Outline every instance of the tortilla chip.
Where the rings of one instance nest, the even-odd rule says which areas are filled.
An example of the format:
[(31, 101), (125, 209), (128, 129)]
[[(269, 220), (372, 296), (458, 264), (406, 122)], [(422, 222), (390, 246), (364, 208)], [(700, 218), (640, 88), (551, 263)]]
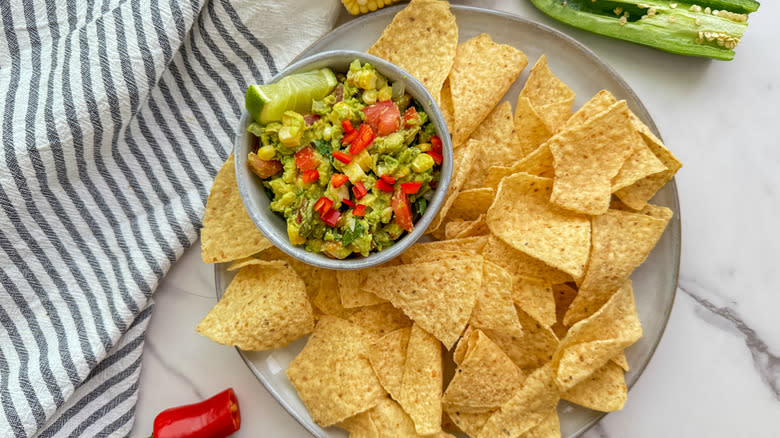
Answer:
[(562, 81), (553, 74), (547, 63), (546, 56), (542, 55), (532, 68), (525, 85), (519, 96), (528, 98), (531, 104), (545, 121), (550, 131), (555, 132), (570, 117), (570, 109), (576, 94)]
[(496, 165), (508, 165), (522, 158), (525, 154), (520, 143), (514, 140), (514, 127), (511, 103), (503, 102), (494, 108), (476, 130), (472, 133), (471, 138), (480, 142), (486, 148), (478, 153), (473, 166), (471, 176), (464, 185), (463, 190), (482, 187), (490, 167)]
[(620, 101), (605, 111), (591, 118), (583, 124), (561, 132), (556, 135), (547, 143), (554, 158), (555, 179), (550, 201), (563, 208), (584, 214), (596, 215), (605, 213), (609, 206), (611, 195), (611, 181), (617, 174), (625, 161), (634, 151), (635, 145), (641, 140), (632, 128), (628, 118), (628, 108), (625, 101)]
[(476, 189), (460, 190), (454, 197), (448, 208), (446, 216), (441, 222), (439, 227), (439, 231), (444, 230), (444, 235), (439, 235), (435, 232), (433, 236), (439, 238), (446, 237), (446, 225), (452, 221), (472, 221), (478, 219), (481, 214), (485, 213), (492, 203), (495, 196), (495, 190), (488, 188), (474, 188)]
[(562, 129), (569, 129), (583, 124), (587, 121), (610, 107), (618, 101), (608, 90), (601, 90), (595, 95), (570, 117), (562, 127)]
[(667, 220), (655, 218), (651, 216), (617, 210), (610, 210), (603, 215), (592, 217), (592, 246), (590, 260), (583, 279), (580, 282), (578, 295), (571, 304), (564, 319), (565, 325), (571, 325), (597, 311), (626, 280), (634, 270), (643, 263), (662, 235), (667, 224)]
[(350, 271), (338, 271), (336, 275), (338, 281), (340, 298), (342, 305), (346, 308), (352, 308), (375, 305), (383, 303), (387, 301), (365, 290), (363, 286), (366, 280), (366, 275), (363, 270), (354, 270)]
[(623, 371), (627, 372), (631, 369), (630, 368), (624, 351), (611, 359), (611, 362), (620, 367)]
[(524, 156), (528, 155), (552, 136), (552, 132), (543, 119), (533, 106), (528, 98), (520, 95), (517, 101), (514, 118), (515, 135), (519, 140)]
[[(447, 79), (443, 84), (441, 91), (439, 107), (442, 113), (442, 115), (451, 137), (451, 132), (454, 126), (454, 111), (449, 80)], [(452, 145), (453, 149), (461, 146), (463, 144), (457, 144), (453, 143)]]
[(642, 336), (642, 329), (637, 314), (630, 279), (595, 313), (572, 326), (553, 357), (553, 364), (556, 371), (556, 382), (562, 391), (569, 390), (616, 356)]
[(448, 350), (453, 346), (467, 324), (476, 301), (476, 292), (482, 285), (482, 259), (479, 255), (457, 260), (443, 260), (431, 263), (416, 263), (412, 265), (372, 268), (363, 270), (367, 277), (364, 288), (380, 297), (388, 300), (424, 329), (443, 342)]
[(456, 55), (449, 76), (454, 112), (453, 143), (464, 143), (493, 108), (501, 99), (528, 63), (526, 56), (520, 51), (510, 46), (494, 42), (489, 35), (483, 33), (458, 45)]
[(478, 435), (481, 438), (490, 438), (502, 436), (517, 437), (530, 430), (544, 421), (555, 409), (559, 400), (559, 393), (555, 384), (555, 374), (552, 367), (548, 364), (533, 372), (524, 382), (521, 388), (515, 392), (511, 399), (490, 417)]
[(547, 280), (551, 283), (561, 283), (572, 280), (571, 276), (561, 271), (546, 264), (540, 260), (515, 249), (495, 236), (491, 235), (487, 240), (481, 252), (481, 254), (485, 259), (502, 267), (513, 275), (519, 275)]
[(561, 435), (559, 417), (557, 411), (553, 410), (543, 421), (520, 436), (520, 438), (561, 438)]
[(564, 317), (567, 310), (572, 301), (574, 300), (578, 292), (576, 289), (566, 284), (553, 285), (553, 293), (555, 302), (556, 316), (556, 323), (551, 327), (559, 339), (562, 339), (568, 331), (568, 326), (564, 324)]
[(454, 239), (464, 238), (478, 236), (486, 236), (490, 234), (490, 231), (487, 225), (486, 219), (486, 215), (483, 214), (474, 220), (470, 221), (460, 221), (462, 220), (448, 222), (445, 228), (445, 238), (449, 240)]
[(456, 411), (446, 411), (449, 417), (458, 428), (468, 435), (473, 437), (478, 436), (479, 432), (487, 421), (495, 411), (493, 411), (482, 413), (467, 413), (454, 410)]
[(626, 187), (616, 191), (615, 194), (620, 200), (630, 207), (636, 210), (641, 210), (650, 199), (654, 196), (657, 191), (673, 178), (677, 171), (682, 167), (682, 163), (678, 160), (636, 115), (629, 113), (630, 120), (635, 129), (640, 133), (652, 152), (666, 168), (666, 170), (648, 176)]
[(351, 322), (363, 328), (373, 335), (376, 339), (401, 328), (411, 327), (412, 321), (401, 311), (392, 306), (390, 303), (384, 303), (361, 308), (347, 319)]
[(500, 185), (494, 202), (488, 211), (487, 221), (492, 233), (516, 249), (523, 252), (575, 277), (582, 276), (587, 261), (590, 244), (590, 224), (587, 217), (567, 212), (554, 206), (549, 202), (550, 194), (553, 190), (552, 180), (519, 173), (505, 178)]
[(539, 368), (551, 360), (559, 344), (559, 340), (550, 328), (541, 324), (521, 309), (516, 308), (519, 321), (523, 328), (523, 335), (519, 337), (511, 336), (499, 331), (484, 330), (485, 334), (498, 345), (502, 348), (517, 366), (527, 373)]
[(611, 186), (612, 193), (629, 186), (646, 177), (666, 170), (666, 166), (655, 156), (642, 136), (639, 137), (641, 141), (636, 145), (634, 153), (626, 160), (617, 175), (612, 179)]
[(510, 167), (498, 166), (494, 166), (489, 169), (484, 185), (490, 188), (497, 189), (502, 179), (507, 176), (517, 173), (526, 173), (532, 175), (548, 178), (554, 178), (553, 157), (547, 144), (545, 143), (540, 146), (522, 159), (515, 163)]
[(433, 257), (443, 251), (451, 251), (458, 252), (469, 255), (478, 255), (482, 250), (488, 240), (485, 236), (473, 237), (443, 241), (434, 241), (422, 243), (417, 243), (413, 245), (400, 255), (400, 259), (404, 264), (408, 264), (418, 262), (425, 262)]
[(500, 407), (511, 398), (515, 391), (520, 388), (525, 378), (524, 374), (498, 346), (479, 330), (474, 330), (469, 337), (469, 346), (442, 398), (442, 405), (446, 410), (454, 412), (476, 413), (489, 412)]
[[(466, 145), (454, 152), (453, 162), (454, 168), (453, 174), (443, 203), (428, 229), (426, 233), (434, 233), (441, 227), (443, 220), (447, 217), (448, 212), (466, 180), (470, 175), (471, 170), (476, 154), (482, 147), (479, 143), (473, 140), (469, 140)], [(434, 234), (438, 239), (442, 237)]]
[(258, 229), (247, 213), (239, 195), (235, 173), (234, 156), (230, 155), (217, 174), (208, 197), (201, 232), (201, 255), (204, 263), (223, 263), (246, 257), (264, 250), (273, 246)]
[(399, 66), (424, 84), (438, 104), (443, 84), (453, 66), (458, 40), (458, 30), (454, 16), (450, 11), (448, 3), (434, 0), (412, 0), (407, 7), (397, 13), (391, 23), (387, 26), (378, 40), (369, 48), (368, 53), (379, 57)]
[[(380, 436), (375, 423), (370, 413), (375, 407), (370, 410), (363, 412), (336, 424), (336, 426), (343, 428), (350, 432), (349, 437), (354, 438), (377, 438)], [(378, 406), (384, 402), (385, 398), (376, 405)]]
[[(346, 421), (343, 423), (353, 428), (346, 427), (350, 432), (350, 438), (376, 437), (377, 438), (423, 438), (415, 430), (414, 425), (411, 419), (397, 403), (390, 399), (386, 398), (381, 401), (372, 409), (353, 418), (365, 417), (371, 425), (373, 430), (363, 427), (356, 430), (354, 426)], [(437, 438), (454, 437), (444, 432), (440, 432), (432, 435), (427, 435), (426, 438)]]
[(544, 105), (542, 105), (536, 108), (539, 114), (551, 132), (558, 132), (562, 130), (562, 127), (571, 116), (571, 108), (576, 97), (572, 96), (571, 97)]
[(311, 332), (314, 327), (314, 320), (311, 306), (305, 292), (305, 284), (285, 262), (262, 262), (241, 269), (228, 286), (223, 296), (219, 301), (197, 326), (198, 332), (214, 341), (225, 345), (236, 346), (245, 350), (265, 350), (282, 347)]
[(372, 408), (385, 396), (385, 391), (380, 384), (366, 356), (372, 337), (362, 328), (336, 317), (324, 316), (319, 322), (303, 349), (291, 362), (286, 373), (315, 422), (323, 426), (329, 426)]
[(443, 380), (443, 368), (440, 342), (417, 324), (414, 324), (411, 329), (399, 398), (398, 402), (413, 421), (415, 430), (422, 435), (427, 435), (437, 433), (441, 431), (442, 408), (440, 399), (442, 394)]
[(622, 409), (627, 399), (627, 388), (624, 376), (624, 371), (617, 365), (610, 361), (591, 375), (567, 391), (561, 394), (561, 398), (576, 404), (595, 410), (605, 412), (612, 412)]
[(390, 395), (395, 400), (399, 401), (403, 376), (404, 364), (406, 359), (407, 349), (411, 331), (411, 327), (396, 330), (382, 337), (372, 344), (369, 350), (368, 358), (373, 369), (376, 374), (381, 385)]
[(551, 327), (556, 322), (555, 306), (555, 302), (552, 285), (549, 281), (520, 275), (516, 275), (513, 280), (513, 285), (511, 294), (511, 298), (516, 305), (531, 316), (537, 321), (547, 327)]
[(258, 258), (261, 260), (280, 260), (288, 263), (303, 281), (306, 285), (307, 294), (310, 298), (315, 296), (318, 292), (320, 288), (320, 281), (325, 270), (302, 262), (288, 255), (276, 247), (272, 247), (259, 254)]
[(322, 273), (319, 292), (310, 300), (318, 311), (325, 315), (335, 316), (343, 319), (347, 319), (357, 311), (357, 309), (347, 309), (343, 307), (339, 294), (338, 283), (336, 277), (336, 271), (326, 270)]
[(259, 259), (253, 256), (248, 256), (250, 257), (245, 257), (234, 261), (230, 263), (230, 265), (225, 269), (228, 271), (234, 271), (239, 270), (244, 267), (251, 265), (256, 264)]
[(486, 261), (483, 265), (483, 276), (482, 287), (477, 293), (477, 299), (468, 324), (474, 328), (502, 331), (509, 335), (522, 336), (522, 328), (514, 306), (512, 293), (513, 289), (513, 278), (509, 273), (497, 265)]

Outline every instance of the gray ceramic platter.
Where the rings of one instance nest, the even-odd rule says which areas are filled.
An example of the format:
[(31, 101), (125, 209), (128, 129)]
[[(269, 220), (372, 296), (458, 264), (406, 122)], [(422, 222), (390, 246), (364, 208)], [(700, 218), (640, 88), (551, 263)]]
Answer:
[[(650, 115), (634, 93), (615, 71), (584, 46), (571, 38), (553, 29), (517, 16), (483, 9), (453, 5), (451, 9), (456, 17), (461, 42), (487, 31), (496, 42), (512, 45), (522, 50), (529, 59), (529, 65), (504, 98), (514, 105), (530, 68), (540, 55), (546, 54), (551, 70), (577, 93), (574, 108), (579, 107), (598, 91), (608, 89), (619, 99), (625, 99), (632, 110), (654, 131), (658, 133)], [(673, 305), (678, 277), (681, 231), (679, 206), (676, 186), (673, 180), (659, 191), (652, 202), (672, 209), (675, 215), (647, 261), (633, 273), (632, 277), (639, 316), (643, 327), (644, 337), (625, 351), (631, 369), (625, 376), (630, 389), (648, 364), (662, 336)], [(307, 340), (301, 339), (282, 349), (264, 352), (238, 351), (242, 358), (265, 387), (294, 418), (316, 437), (348, 437), (347, 433), (337, 428), (322, 428), (314, 423), (284, 372), (290, 362), (303, 347)], [(351, 21), (334, 30), (301, 53), (298, 58), (329, 50), (344, 49), (366, 51), (403, 5), (378, 11)], [(559, 409), (562, 437), (577, 437), (601, 419), (604, 414), (561, 401)], [(234, 275), (226, 270), (227, 264), (214, 266), (217, 297), (221, 296)]]

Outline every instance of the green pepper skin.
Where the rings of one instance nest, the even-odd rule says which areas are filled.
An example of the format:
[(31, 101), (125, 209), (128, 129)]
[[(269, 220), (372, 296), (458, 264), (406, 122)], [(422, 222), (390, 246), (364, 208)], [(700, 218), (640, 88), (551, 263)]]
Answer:
[[(559, 21), (587, 31), (652, 47), (672, 53), (691, 56), (708, 57), (721, 60), (731, 60), (734, 56), (734, 48), (741, 38), (747, 28), (746, 15), (743, 22), (703, 12), (708, 5), (730, 6), (721, 10), (737, 13), (755, 11), (758, 7), (758, 3), (752, 0), (715, 0), (696, 2), (701, 11), (691, 4), (652, 0), (530, 0), (536, 7), (546, 14)], [(629, 12), (629, 16), (623, 18), (615, 12), (615, 8)], [(647, 13), (652, 9), (654, 14)]]

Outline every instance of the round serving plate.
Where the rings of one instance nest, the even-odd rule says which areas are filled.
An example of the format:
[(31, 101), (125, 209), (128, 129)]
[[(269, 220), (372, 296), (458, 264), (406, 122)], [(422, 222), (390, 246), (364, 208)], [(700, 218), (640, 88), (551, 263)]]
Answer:
[[(578, 108), (601, 89), (609, 90), (618, 99), (625, 99), (632, 111), (658, 135), (657, 129), (646, 109), (632, 90), (618, 74), (581, 43), (552, 28), (514, 15), (478, 8), (452, 5), (451, 9), (456, 18), (461, 42), (483, 33), (488, 33), (494, 41), (511, 45), (523, 51), (529, 59), (529, 66), (510, 89), (504, 98), (514, 105), (530, 69), (538, 57), (545, 53), (551, 70), (577, 93), (574, 108)], [(681, 234), (680, 212), (676, 186), (673, 180), (658, 192), (651, 202), (671, 209), (675, 213), (665, 232), (648, 258), (632, 275), (636, 304), (644, 335), (625, 352), (630, 368), (626, 375), (626, 384), (631, 388), (649, 362), (664, 332), (674, 301), (678, 278)], [(238, 350), (243, 360), (266, 388), (290, 414), (315, 436), (322, 438), (345, 438), (349, 435), (339, 428), (323, 428), (315, 424), (284, 372), (291, 361), (305, 345), (306, 339), (301, 339), (284, 348), (260, 352)], [(300, 54), (299, 58), (325, 51), (342, 49), (365, 51), (373, 44), (403, 5), (380, 10), (348, 22), (329, 33)], [(562, 436), (569, 438), (577, 437), (601, 419), (606, 414), (561, 401), (558, 407)], [(216, 296), (221, 297), (236, 272), (226, 271), (227, 264), (215, 265)]]

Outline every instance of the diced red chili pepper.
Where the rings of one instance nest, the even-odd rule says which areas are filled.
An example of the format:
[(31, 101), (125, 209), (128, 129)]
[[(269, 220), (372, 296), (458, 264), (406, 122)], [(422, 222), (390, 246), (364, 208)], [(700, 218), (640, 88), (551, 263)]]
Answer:
[(392, 208), (394, 213), (395, 223), (399, 225), (403, 229), (410, 232), (414, 229), (413, 224), (410, 204), (406, 193), (399, 189), (400, 190), (396, 190), (392, 198)]
[(356, 204), (350, 200), (346, 198), (344, 198), (343, 197), (342, 202), (350, 208), (354, 208)]
[(409, 194), (414, 194), (418, 193), (422, 185), (422, 182), (416, 182), (412, 181), (414, 182), (409, 182), (403, 183), (399, 186), (404, 193)]
[(381, 174), (381, 179), (389, 184), (393, 185), (396, 181), (395, 178), (387, 174), (383, 174), (382, 176)]
[(385, 180), (381, 179), (380, 179), (376, 181), (375, 187), (380, 190), (386, 192), (392, 192), (394, 191), (394, 187), (392, 184), (388, 184)]
[(443, 147), (441, 138), (438, 136), (432, 136), (430, 139), (430, 143), (433, 151), (442, 154)]
[(345, 164), (349, 164), (352, 160), (352, 156), (346, 153), (338, 151), (331, 152), (333, 157)]
[(348, 181), (348, 176), (344, 174), (334, 173), (331, 178), (331, 183), (332, 187), (337, 188), (339, 187)]
[(354, 194), (356, 199), (361, 199), (367, 194), (367, 190), (364, 185), (360, 180), (359, 182), (355, 183), (352, 188), (353, 194)]
[(353, 210), (352, 215), (358, 217), (364, 217), (365, 215), (366, 209), (366, 205), (362, 204), (358, 204)]
[(325, 214), (331, 209), (333, 205), (333, 201), (328, 198), (323, 196), (318, 199), (313, 208), (313, 209), (321, 214)]
[(343, 144), (347, 145), (352, 143), (358, 136), (359, 130), (353, 129), (353, 131), (346, 133), (345, 134), (342, 138), (342, 144)]
[(341, 215), (339, 211), (335, 209), (328, 210), (328, 212), (321, 216), (321, 220), (328, 226), (335, 227)]
[(298, 151), (295, 155), (295, 159), (296, 167), (301, 170), (306, 171), (317, 168), (320, 164), (319, 160), (316, 157), (312, 148), (308, 146)]
[(376, 136), (370, 125), (363, 123), (357, 132), (357, 137), (351, 144), (349, 149), (349, 153), (354, 156), (358, 154), (363, 150), (370, 146)]
[(153, 423), (153, 437), (159, 438), (205, 437), (220, 438), (226, 437), (240, 429), (241, 419), (239, 407), (234, 391), (230, 388), (206, 400), (198, 403), (167, 409), (158, 414)]
[(345, 134), (348, 134), (354, 131), (355, 129), (352, 124), (350, 120), (345, 119), (341, 122), (343, 130)]
[(403, 116), (404, 128), (409, 128), (410, 125), (419, 125), (420, 118), (414, 106), (410, 106), (405, 112)]
[(312, 169), (304, 172), (302, 176), (302, 181), (307, 184), (315, 181), (319, 179), (319, 173), (317, 169)]
[(432, 150), (431, 150), (426, 152), (426, 153), (434, 159), (434, 161), (437, 165), (441, 165), (441, 164), (443, 160), (443, 156), (439, 153)]
[(400, 128), (400, 111), (394, 102), (388, 99), (363, 108), (362, 111), (364, 113), (366, 122), (378, 136), (385, 136), (396, 131)]

